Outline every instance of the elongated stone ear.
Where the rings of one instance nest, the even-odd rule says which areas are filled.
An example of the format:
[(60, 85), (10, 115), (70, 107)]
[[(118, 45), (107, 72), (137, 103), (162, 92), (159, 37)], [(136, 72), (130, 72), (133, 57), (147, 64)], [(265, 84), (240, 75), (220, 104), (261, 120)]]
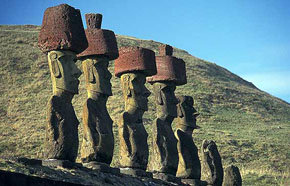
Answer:
[(130, 86), (130, 77), (129, 75), (125, 75), (120, 78), (122, 78), (121, 80), (123, 84), (124, 90), (123, 90), (125, 95), (128, 97), (132, 97), (132, 94), (131, 89), (134, 88)]
[(156, 88), (154, 88), (155, 98), (156, 101), (158, 105), (163, 105), (164, 103), (163, 102), (162, 95), (161, 86), (158, 86), (157, 90)]
[(54, 76), (54, 77), (59, 78), (61, 75), (57, 60), (58, 60), (58, 57), (56, 53), (51, 53), (50, 56), (51, 66), (52, 72)]
[(87, 78), (90, 83), (93, 83), (95, 80), (95, 76), (94, 75), (92, 66), (88, 66), (87, 68), (88, 68)]
[(163, 100), (161, 91), (160, 90), (157, 94), (159, 95), (157, 96), (156, 100), (159, 105), (163, 105)]
[(181, 104), (177, 104), (177, 111), (178, 117), (182, 117), (180, 118), (184, 117), (184, 115), (182, 109)]

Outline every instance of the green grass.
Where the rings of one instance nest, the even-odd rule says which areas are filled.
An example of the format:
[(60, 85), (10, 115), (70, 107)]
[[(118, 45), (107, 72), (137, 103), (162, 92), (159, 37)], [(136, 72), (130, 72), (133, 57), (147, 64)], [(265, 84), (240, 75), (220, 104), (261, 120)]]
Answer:
[[(211, 139), (216, 141), (225, 167), (231, 164), (239, 165), (245, 185), (281, 185), (289, 183), (289, 163), (290, 104), (258, 89), (251, 83), (246, 81), (225, 69), (213, 63), (205, 61), (190, 55), (186, 51), (174, 48), (174, 56), (184, 59), (186, 63), (188, 83), (177, 88), (176, 94), (193, 96), (195, 103), (195, 107), (201, 114), (197, 122), (202, 128), (194, 132), (193, 137), (199, 148), (203, 139)], [(42, 158), (43, 141), (45, 132), (46, 103), (51, 95), (51, 84), (46, 56), (40, 52), (37, 46), (38, 26), (10, 26), (0, 25), (0, 31), (0, 156), (22, 156), (38, 158)], [(124, 108), (119, 78), (113, 77), (111, 81), (114, 96), (110, 97), (108, 103), (108, 109), (114, 122), (114, 128), (116, 144), (115, 149), (115, 154), (112, 165), (118, 166), (118, 148), (117, 121)], [(138, 46), (149, 48), (158, 53), (157, 48), (160, 43), (150, 40), (142, 40), (131, 37), (117, 35), (118, 47), (127, 45)], [(82, 123), (82, 105), (87, 96), (83, 76), (81, 76), (80, 94), (75, 96), (73, 103), (77, 116)], [(144, 123), (149, 135), (149, 146), (151, 135), (151, 124), (155, 117), (154, 97), (150, 95), (149, 104), (149, 111), (144, 114)], [(114, 68), (113, 61), (108, 69), (113, 73)], [(82, 125), (79, 126), (80, 140), (82, 135)], [(152, 86), (148, 84), (147, 87), (152, 91)], [(80, 61), (76, 64), (81, 67)]]

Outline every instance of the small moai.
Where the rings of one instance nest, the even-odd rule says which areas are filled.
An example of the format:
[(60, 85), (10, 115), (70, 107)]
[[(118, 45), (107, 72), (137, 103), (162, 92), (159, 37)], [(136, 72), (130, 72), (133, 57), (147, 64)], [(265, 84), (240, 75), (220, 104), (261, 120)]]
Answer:
[(240, 172), (238, 167), (233, 165), (230, 166), (225, 169), (225, 173), (224, 177), (223, 186), (242, 186), (242, 180)]
[(109, 97), (112, 93), (110, 80), (112, 76), (108, 69), (109, 61), (118, 58), (118, 49), (115, 35), (113, 31), (101, 29), (102, 15), (100, 14), (86, 14), (87, 29), (85, 31), (88, 42), (88, 48), (76, 56), (82, 61), (83, 72), (84, 72), (88, 97), (83, 106), (83, 138), (80, 152), (81, 156), (81, 160), (85, 166), (95, 169), (109, 169), (109, 166), (112, 160), (114, 148), (114, 137), (112, 128), (113, 122), (108, 112), (106, 104)]
[(221, 158), (216, 145), (214, 141), (203, 140), (201, 147), (201, 151), (202, 173), (202, 179), (206, 181), (209, 185), (218, 186), (222, 186), (223, 178), (223, 170)]
[(75, 94), (78, 94), (79, 76), (82, 74), (75, 64), (77, 60), (76, 54), (81, 53), (88, 45), (83, 26), (80, 11), (66, 4), (62, 4), (54, 7), (47, 8), (44, 14), (42, 25), (38, 39), (38, 45), (42, 52), (46, 53), (48, 57), (48, 61), (52, 82), (53, 94), (50, 98), (47, 105), (47, 119), (44, 157), (50, 160), (44, 160), (43, 164), (48, 165), (61, 165), (61, 162), (67, 161), (74, 162), (77, 156), (79, 140), (78, 139), (78, 128), (79, 122), (75, 114), (75, 112), (71, 102)]
[(178, 161), (177, 140), (175, 136), (171, 126), (172, 122), (177, 115), (177, 109), (176, 105), (178, 101), (174, 93), (177, 85), (181, 85), (186, 84), (186, 75), (185, 64), (183, 60), (172, 56), (173, 48), (169, 45), (161, 45), (159, 48), (159, 56), (156, 56), (157, 74), (153, 76), (147, 78), (147, 82), (153, 85), (153, 89), (155, 97), (156, 106), (157, 112), (157, 117), (154, 121), (152, 129), (153, 141), (152, 145), (153, 147), (152, 154), (150, 162), (150, 168), (155, 178), (162, 179), (168, 181), (181, 181), (175, 177), (178, 165)]
[(189, 184), (198, 183), (200, 182), (201, 174), (201, 166), (200, 161), (198, 155), (198, 150), (192, 138), (192, 134), (194, 129), (201, 128), (196, 125), (196, 117), (199, 115), (193, 106), (194, 102), (192, 96), (177, 96), (178, 101), (177, 110), (177, 123), (176, 128), (175, 135), (177, 139), (177, 147), (179, 160), (178, 167), (176, 175), (177, 177), (182, 178), (182, 182)]
[(121, 84), (125, 106), (125, 110), (121, 115), (118, 125), (118, 129), (120, 145), (119, 154), (120, 169), (121, 173), (128, 174), (135, 176), (153, 177), (146, 170), (148, 162), (149, 151), (147, 141), (148, 135), (144, 127), (142, 119), (144, 112), (148, 110), (148, 98), (150, 94), (149, 90), (145, 87), (146, 77), (156, 74), (156, 70), (155, 53), (151, 50), (139, 47), (122, 47), (119, 51), (119, 58), (115, 62), (115, 76), (121, 78)]

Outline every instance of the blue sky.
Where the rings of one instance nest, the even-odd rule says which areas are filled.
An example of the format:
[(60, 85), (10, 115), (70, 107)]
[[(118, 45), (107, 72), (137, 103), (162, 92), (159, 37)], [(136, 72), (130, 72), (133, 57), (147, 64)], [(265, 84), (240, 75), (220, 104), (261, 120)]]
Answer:
[(142, 39), (150, 39), (169, 44), (173, 46), (187, 51), (194, 56), (213, 62), (225, 68), (247, 80), (254, 83), (258, 88), (284, 100), (290, 102), (290, 0), (217, 0), (181, 0), (177, 1), (169, 0), (148, 0), (144, 1), (132, 0), (19, 0), (1, 0), (0, 15), (0, 24), (28, 24), (41, 25), (44, 10), (48, 7), (57, 5), (62, 3), (66, 3), (81, 10), (83, 17), (85, 13), (103, 13), (103, 21), (102, 28), (106, 28), (112, 30), (117, 34), (132, 36)]

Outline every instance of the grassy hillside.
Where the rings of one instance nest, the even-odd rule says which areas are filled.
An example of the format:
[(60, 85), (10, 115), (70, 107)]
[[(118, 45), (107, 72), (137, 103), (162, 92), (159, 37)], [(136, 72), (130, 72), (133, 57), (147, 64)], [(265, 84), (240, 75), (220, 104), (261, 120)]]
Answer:
[[(290, 153), (289, 149), (290, 119), (290, 104), (258, 89), (251, 83), (246, 81), (225, 69), (213, 63), (205, 61), (190, 55), (186, 51), (174, 48), (174, 56), (184, 59), (186, 63), (188, 83), (177, 88), (176, 94), (188, 95), (193, 96), (196, 108), (201, 114), (197, 122), (202, 128), (194, 132), (193, 137), (199, 148), (203, 139), (212, 139), (216, 141), (225, 167), (230, 164), (234, 164), (240, 167), (244, 181), (244, 185), (281, 185), (289, 181)], [(38, 26), (10, 26), (0, 25), (0, 156), (22, 156), (38, 158), (42, 158), (42, 152), (45, 127), (46, 104), (51, 94), (51, 84), (46, 56), (40, 52), (37, 46)], [(122, 95), (118, 78), (113, 77), (111, 81), (114, 96), (110, 97), (108, 104), (109, 111), (113, 120), (116, 122), (123, 109)], [(142, 40), (125, 36), (117, 36), (119, 46), (131, 45), (149, 48), (156, 52), (160, 43), (150, 40)], [(83, 76), (81, 75), (80, 94), (75, 96), (73, 102), (77, 115), (81, 123), (82, 105), (86, 97), (86, 90)], [(144, 123), (150, 138), (150, 127), (155, 116), (155, 108), (152, 95), (150, 96), (148, 112), (144, 114)], [(116, 153), (112, 165), (118, 165), (118, 158)], [(115, 154), (118, 150), (118, 138), (116, 132), (116, 145)], [(109, 69), (113, 74), (113, 62)], [(82, 128), (80, 124), (80, 139), (82, 135)], [(151, 84), (146, 86), (152, 91)], [(114, 122), (114, 132), (117, 126)], [(78, 64), (81, 68), (80, 61)]]

